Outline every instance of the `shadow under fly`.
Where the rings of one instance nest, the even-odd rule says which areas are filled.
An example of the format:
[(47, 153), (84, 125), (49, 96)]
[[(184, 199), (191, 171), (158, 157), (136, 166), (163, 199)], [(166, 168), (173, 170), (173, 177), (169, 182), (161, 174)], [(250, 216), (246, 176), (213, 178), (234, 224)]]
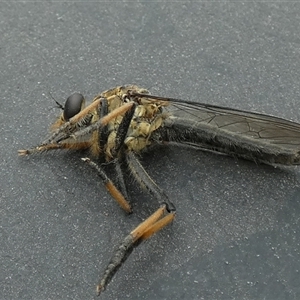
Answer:
[[(140, 162), (139, 157), (145, 150), (155, 150), (155, 146), (160, 145), (180, 144), (199, 149), (228, 155), (270, 165), (300, 165), (299, 147), (300, 143), (300, 124), (272, 116), (223, 107), (180, 100), (150, 95), (147, 90), (133, 85), (117, 87), (106, 91), (96, 96), (90, 105), (85, 106), (85, 99), (80, 93), (73, 93), (66, 101), (65, 105), (58, 104), (63, 111), (61, 115), (52, 126), (52, 134), (38, 146), (33, 148), (19, 151), (20, 156), (60, 149), (83, 150), (90, 149), (90, 156), (82, 158), (83, 162), (90, 166), (100, 178), (112, 196), (122, 208), (128, 213), (132, 212), (128, 197), (127, 189), (124, 178), (129, 174), (123, 171), (122, 165), (126, 165), (126, 168), (139, 184), (159, 202), (157, 210), (130, 232), (120, 244), (106, 268), (97, 287), (98, 295), (102, 292), (120, 267), (137, 246), (173, 221), (175, 217), (176, 209), (166, 192), (150, 177)], [(100, 162), (100, 157), (106, 161), (106, 166), (114, 169), (117, 175), (115, 180), (110, 179)]]

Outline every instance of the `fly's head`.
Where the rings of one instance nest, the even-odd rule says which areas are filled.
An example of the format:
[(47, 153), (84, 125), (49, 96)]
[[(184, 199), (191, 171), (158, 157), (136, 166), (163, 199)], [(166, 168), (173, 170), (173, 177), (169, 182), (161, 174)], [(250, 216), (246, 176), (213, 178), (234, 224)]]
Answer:
[(57, 105), (58, 103), (60, 108), (64, 111), (62, 113), (51, 127), (52, 131), (58, 128), (67, 122), (73, 117), (81, 111), (85, 106), (85, 100), (82, 94), (78, 93), (74, 93), (68, 97), (66, 101), (64, 106), (60, 104), (57, 101)]

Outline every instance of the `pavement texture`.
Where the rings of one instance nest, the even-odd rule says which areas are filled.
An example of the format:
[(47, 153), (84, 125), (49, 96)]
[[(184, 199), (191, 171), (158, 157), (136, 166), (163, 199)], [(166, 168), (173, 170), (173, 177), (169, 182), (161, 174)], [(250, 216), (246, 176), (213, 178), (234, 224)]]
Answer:
[[(157, 202), (142, 191), (130, 175), (127, 181), (134, 214), (127, 216), (112, 199), (93, 171), (81, 161), (82, 153), (58, 152), (28, 157), (17, 157), (17, 150), (37, 145), (47, 136), (49, 127), (59, 113), (50, 95), (62, 103), (73, 91), (81, 92), (89, 101), (99, 92), (118, 85), (137, 84), (149, 89), (153, 94), (266, 113), (300, 122), (299, 108), (300, 48), (300, 4), (293, 2), (284, 3), (244, 2), (114, 2), (12, 2), (0, 3), (0, 63), (1, 184), (0, 205), (1, 210), (0, 231), (1, 299), (96, 299), (95, 287), (115, 248), (130, 231), (157, 208)], [(169, 195), (178, 209), (174, 223), (137, 248), (116, 275), (99, 299), (300, 299), (300, 169), (296, 167), (288, 168), (277, 168), (190, 149), (167, 147), (146, 154), (141, 161), (149, 173)]]

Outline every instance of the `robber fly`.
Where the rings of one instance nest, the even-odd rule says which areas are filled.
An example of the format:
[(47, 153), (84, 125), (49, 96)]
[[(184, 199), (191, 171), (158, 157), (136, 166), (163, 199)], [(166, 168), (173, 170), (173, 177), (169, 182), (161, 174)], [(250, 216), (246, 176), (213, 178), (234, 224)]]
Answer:
[[(159, 208), (148, 218), (136, 227), (120, 244), (108, 265), (97, 287), (97, 294), (104, 290), (114, 275), (130, 254), (141, 242), (147, 239), (174, 220), (176, 210), (174, 205), (163, 190), (154, 182), (140, 163), (137, 155), (155, 145), (178, 143), (197, 147), (201, 149), (229, 155), (245, 159), (269, 164), (294, 165), (300, 164), (300, 124), (272, 116), (206, 104), (197, 103), (150, 95), (146, 89), (132, 85), (113, 88), (96, 96), (90, 105), (85, 107), (85, 100), (81, 94), (75, 93), (68, 98), (64, 106), (59, 104), (63, 112), (52, 126), (52, 134), (37, 147), (25, 150), (19, 150), (19, 155), (27, 155), (57, 149), (90, 150), (90, 156), (81, 159), (95, 170), (112, 196), (126, 212), (130, 213), (131, 209), (128, 199), (121, 163), (126, 162), (126, 165), (137, 181), (143, 187), (159, 201)], [(99, 161), (101, 156), (115, 168), (117, 175), (115, 183), (108, 177)]]

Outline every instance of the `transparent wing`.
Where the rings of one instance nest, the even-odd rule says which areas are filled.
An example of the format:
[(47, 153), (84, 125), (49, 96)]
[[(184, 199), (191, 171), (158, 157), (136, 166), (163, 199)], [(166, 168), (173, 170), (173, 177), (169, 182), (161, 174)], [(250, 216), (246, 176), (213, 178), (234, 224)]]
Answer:
[(175, 99), (144, 95), (142, 96), (157, 101), (165, 101), (170, 104), (164, 108), (171, 114), (166, 119), (163, 126), (157, 131), (158, 137), (164, 141), (172, 141), (196, 145), (203, 149), (215, 151), (256, 161), (272, 164), (283, 164), (287, 165), (296, 164), (300, 164), (300, 124), (280, 118), (263, 114), (200, 103), (196, 103)]
[(219, 132), (230, 133), (236, 137), (247, 137), (255, 142), (259, 140), (266, 144), (272, 144), (299, 150), (300, 142), (300, 124), (273, 116), (233, 109), (226, 108), (210, 105), (185, 102), (180, 103), (178, 102), (172, 105), (170, 110), (175, 117), (188, 120), (189, 125), (196, 127), (201, 127), (210, 128)]

